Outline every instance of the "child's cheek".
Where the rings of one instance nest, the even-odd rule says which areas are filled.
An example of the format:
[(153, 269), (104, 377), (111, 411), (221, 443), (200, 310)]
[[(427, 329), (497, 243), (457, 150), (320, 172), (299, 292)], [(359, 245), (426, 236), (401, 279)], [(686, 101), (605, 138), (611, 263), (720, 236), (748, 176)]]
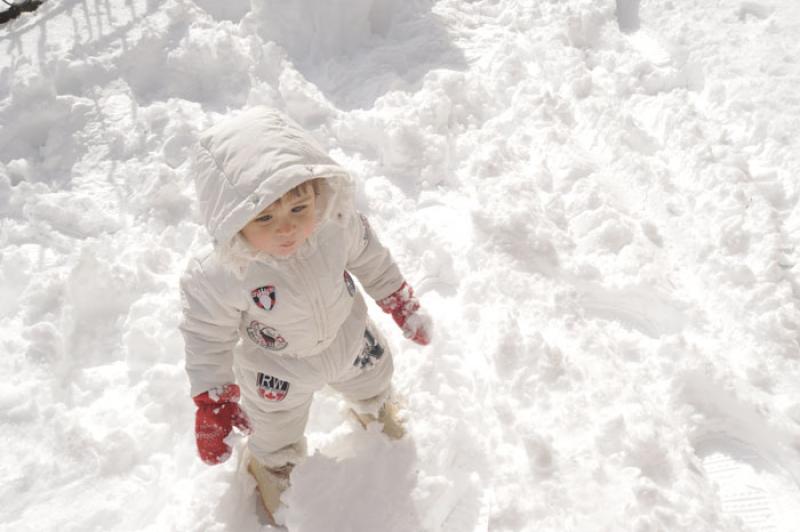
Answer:
[(270, 233), (266, 231), (263, 231), (258, 234), (256, 238), (255, 247), (262, 251), (270, 252), (275, 246), (274, 239)]

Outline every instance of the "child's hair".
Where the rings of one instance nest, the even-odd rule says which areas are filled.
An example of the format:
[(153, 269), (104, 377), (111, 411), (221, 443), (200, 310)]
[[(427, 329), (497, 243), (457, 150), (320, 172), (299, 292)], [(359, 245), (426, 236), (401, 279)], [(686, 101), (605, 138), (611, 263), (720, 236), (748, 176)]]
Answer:
[(317, 196), (319, 196), (323, 178), (313, 178), (297, 185), (288, 191), (273, 203), (280, 204), (284, 198), (293, 197), (301, 197), (310, 192)]

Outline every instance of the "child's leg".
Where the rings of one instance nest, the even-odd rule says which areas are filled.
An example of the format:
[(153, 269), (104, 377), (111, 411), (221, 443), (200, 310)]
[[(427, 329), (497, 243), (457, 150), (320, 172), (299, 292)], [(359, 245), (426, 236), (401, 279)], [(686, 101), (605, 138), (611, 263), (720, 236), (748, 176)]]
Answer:
[(383, 336), (369, 319), (362, 340), (347, 360), (353, 360), (344, 367), (335, 381), (328, 383), (331, 387), (341, 393), (351, 404), (356, 413), (377, 415), (380, 408), (389, 398), (391, 394), (391, 381), (393, 373), (393, 362), (391, 352)]
[(243, 369), (237, 369), (237, 375), (243, 398), (243, 406), (251, 421), (253, 433), (248, 440), (248, 447), (252, 455), (262, 464), (271, 468), (284, 466), (288, 463), (297, 464), (306, 457), (306, 442), (304, 434), (313, 394), (320, 386), (318, 382), (313, 384), (293, 382), (266, 373)]

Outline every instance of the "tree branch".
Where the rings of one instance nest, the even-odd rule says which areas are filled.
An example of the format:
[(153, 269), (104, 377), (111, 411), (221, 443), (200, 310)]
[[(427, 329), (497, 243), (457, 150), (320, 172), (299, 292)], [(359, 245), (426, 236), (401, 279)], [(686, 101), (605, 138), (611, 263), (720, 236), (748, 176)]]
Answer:
[(35, 11), (43, 2), (43, 0), (23, 0), (20, 4), (11, 3), (6, 0), (1, 1), (10, 7), (6, 11), (0, 12), (0, 24), (2, 24), (17, 17), (22, 13)]

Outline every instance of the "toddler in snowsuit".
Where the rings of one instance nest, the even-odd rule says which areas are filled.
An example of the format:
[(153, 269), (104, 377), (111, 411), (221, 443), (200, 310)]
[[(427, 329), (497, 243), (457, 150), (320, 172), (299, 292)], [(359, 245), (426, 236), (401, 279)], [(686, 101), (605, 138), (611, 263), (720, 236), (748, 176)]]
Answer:
[[(405, 336), (422, 345), (429, 343), (431, 325), (387, 249), (380, 243), (364, 217), (355, 212), (353, 179), (339, 166), (299, 126), (275, 110), (255, 108), (223, 121), (203, 133), (197, 146), (193, 171), (201, 213), (215, 246), (191, 260), (181, 281), (183, 319), (180, 326), (186, 346), (186, 367), (196, 408), (196, 442), (201, 459), (213, 465), (228, 459), (231, 449), (225, 440), (234, 426), (249, 433), (250, 466), (268, 510), (274, 513), (292, 467), (306, 455), (304, 432), (314, 392), (327, 385), (343, 394), (363, 426), (379, 417), (390, 437), (403, 435), (389, 401), (393, 358), (383, 338), (368, 317), (366, 304), (351, 275), (357, 277), (364, 289), (402, 329)], [(237, 404), (241, 394), (243, 409)]]

